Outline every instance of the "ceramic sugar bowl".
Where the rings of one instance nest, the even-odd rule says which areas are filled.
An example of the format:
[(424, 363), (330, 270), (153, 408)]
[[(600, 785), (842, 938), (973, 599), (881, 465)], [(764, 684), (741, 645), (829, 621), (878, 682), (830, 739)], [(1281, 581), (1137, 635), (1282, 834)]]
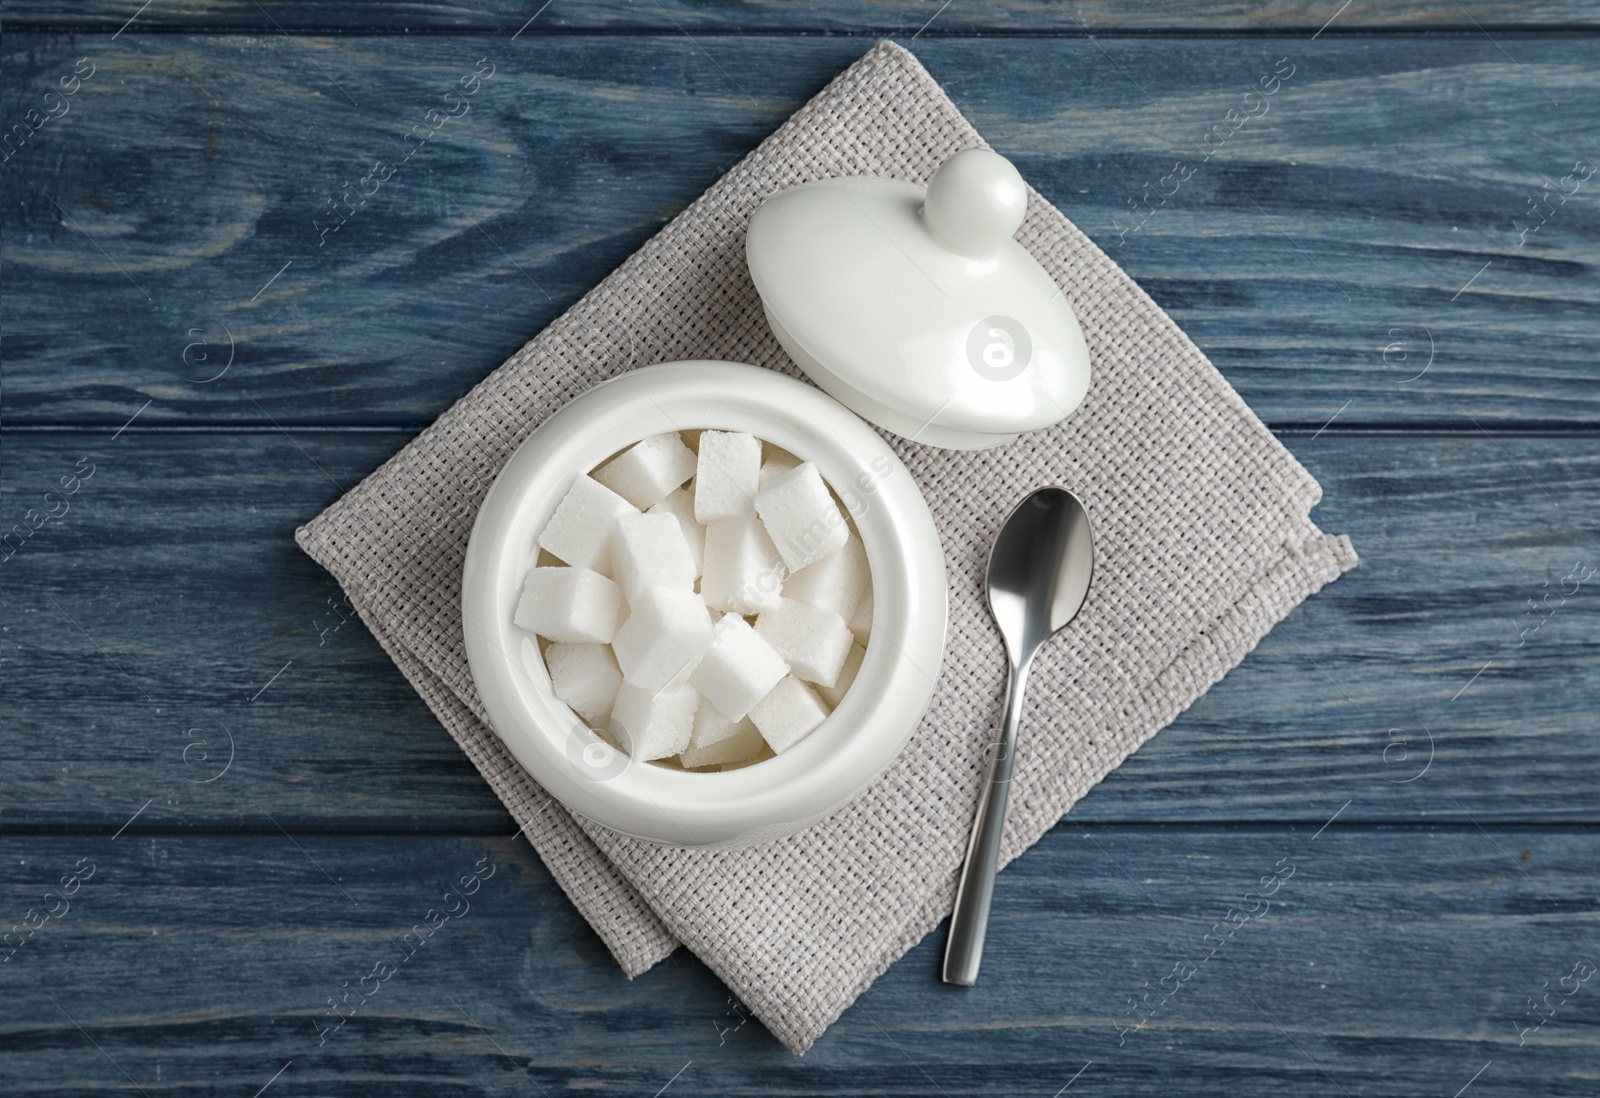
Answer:
[[(1088, 355), (1076, 319), (1060, 291), (1011, 236), (1021, 223), (1028, 192), (1010, 163), (986, 150), (969, 150), (947, 160), (926, 192), (910, 184), (862, 178), (827, 180), (774, 195), (752, 217), (746, 249), (750, 270), (776, 338), (818, 387), (746, 364), (699, 361), (644, 367), (594, 387), (549, 417), (510, 459), (486, 497), (473, 529), (463, 576), (463, 620), (469, 667), (493, 729), (532, 777), (570, 809), (607, 827), (648, 841), (691, 846), (741, 845), (785, 836), (843, 807), (891, 764), (921, 721), (938, 678), (946, 628), (946, 572), (937, 529), (911, 473), (870, 423), (916, 441), (958, 450), (994, 446), (1061, 419), (1080, 403), (1089, 383)], [(539, 549), (539, 536), (575, 484), (642, 440), (673, 434), (700, 448), (703, 431), (744, 433), (815, 467), (865, 549), (873, 611), (854, 680), (827, 715), (796, 743), (769, 744), (757, 760), (721, 769), (628, 757), (629, 735), (585, 720), (559, 697), (545, 655), (549, 637), (518, 625), (519, 596), (532, 569), (576, 564)]]
[[(809, 385), (759, 367), (725, 362), (682, 362), (637, 369), (583, 393), (545, 421), (507, 463), (480, 509), (469, 546), (463, 586), (464, 633), (470, 668), (493, 728), (525, 769), (566, 806), (611, 828), (640, 838), (677, 845), (737, 845), (780, 837), (839, 808), (892, 762), (922, 717), (937, 678), (946, 628), (946, 573), (937, 531), (910, 473), (879, 435), (843, 406)], [(817, 466), (847, 512), (864, 545), (871, 575), (873, 618), (863, 660), (850, 689), (822, 725), (779, 755), (735, 771), (704, 773), (631, 760), (557, 698), (535, 637), (512, 620), (524, 579), (538, 557), (537, 536), (575, 480), (641, 439), (686, 429), (747, 432)]]

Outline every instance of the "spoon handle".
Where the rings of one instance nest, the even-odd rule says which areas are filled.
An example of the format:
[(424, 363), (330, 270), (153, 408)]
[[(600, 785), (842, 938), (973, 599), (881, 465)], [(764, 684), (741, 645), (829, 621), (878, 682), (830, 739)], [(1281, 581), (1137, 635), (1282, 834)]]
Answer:
[(1011, 669), (1000, 737), (993, 745), (988, 776), (982, 789), (952, 915), (942, 976), (945, 983), (973, 987), (981, 964), (1007, 809), (1009, 788), (1027, 674), (1027, 664)]

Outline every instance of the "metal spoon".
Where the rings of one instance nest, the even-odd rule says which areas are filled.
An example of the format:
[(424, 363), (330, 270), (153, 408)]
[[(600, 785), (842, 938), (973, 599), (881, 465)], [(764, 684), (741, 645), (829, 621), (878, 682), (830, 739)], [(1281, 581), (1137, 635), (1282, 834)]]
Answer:
[(978, 976), (997, 871), (1017, 736), (1027, 678), (1033, 656), (1040, 646), (1076, 616), (1087, 596), (1093, 572), (1093, 538), (1086, 511), (1078, 499), (1062, 488), (1046, 487), (1024, 498), (1002, 525), (991, 551), (987, 575), (989, 604), (1004, 639), (1010, 663), (1010, 674), (1000, 738), (994, 743), (988, 778), (981, 794), (950, 925), (943, 970), (944, 982), (972, 987)]

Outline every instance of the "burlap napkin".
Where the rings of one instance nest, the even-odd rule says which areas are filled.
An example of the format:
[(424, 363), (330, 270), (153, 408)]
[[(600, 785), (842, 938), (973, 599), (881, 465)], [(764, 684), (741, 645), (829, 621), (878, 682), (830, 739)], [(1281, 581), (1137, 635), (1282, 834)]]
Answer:
[(801, 1052), (893, 961), (929, 932), (948, 911), (1003, 686), (1005, 660), (981, 590), (987, 551), (1001, 518), (1026, 491), (1054, 482), (1085, 500), (1098, 538), (1095, 586), (1079, 619), (1038, 656), (1033, 673), (1004, 849), (1008, 860), (1039, 839), (1077, 799), (1236, 664), (1287, 611), (1356, 562), (1348, 540), (1324, 535), (1307, 517), (1321, 490), (1172, 321), (1094, 244), (1036, 193), (1019, 238), (1064, 289), (1086, 330), (1095, 375), (1087, 401), (1065, 424), (986, 453), (947, 452), (886, 435), (916, 478), (940, 529), (951, 581), (948, 645), (930, 710), (899, 762), (852, 805), (794, 838), (737, 851), (697, 851), (643, 844), (572, 816), (529, 779), (489, 730), (465, 660), (459, 604), (463, 555), (477, 505), (506, 458), (549, 413), (600, 381), (635, 366), (687, 358), (731, 359), (798, 374), (769, 333), (742, 257), (746, 222), (760, 200), (786, 187), (829, 176), (868, 174), (925, 182), (948, 154), (984, 143), (912, 55), (883, 42), (854, 64), (629, 260), (370, 477), (297, 533), (300, 545), (335, 575), (372, 631), (512, 812), (556, 879), (630, 975), (642, 972), (682, 942), (704, 959), (788, 1047)]

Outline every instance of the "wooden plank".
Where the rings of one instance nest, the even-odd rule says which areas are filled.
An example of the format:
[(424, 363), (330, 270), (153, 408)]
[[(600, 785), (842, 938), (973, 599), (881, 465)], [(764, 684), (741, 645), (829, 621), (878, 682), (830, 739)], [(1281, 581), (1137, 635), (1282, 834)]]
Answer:
[[(10, 763), (3, 820), (60, 823), (88, 817), (123, 821), (150, 798), (149, 820), (270, 827), (260, 802), (269, 799), (289, 818), (322, 817), (338, 825), (496, 830), (508, 818), (479, 776), (358, 620), (332, 579), (293, 544), (293, 529), (341, 492), (330, 477), (349, 487), (407, 440), (398, 434), (295, 441), (283, 435), (142, 436), (131, 431), (114, 440), (84, 435), (7, 437), (3, 500), (9, 522), (27, 522), (26, 509), (71, 509), (27, 538), (4, 564), (7, 730), (41, 750)], [(89, 471), (64, 501), (58, 480)]]
[(1118, 32), (1292, 30), (1337, 34), (1353, 31), (1435, 29), (1496, 30), (1594, 27), (1593, 7), (1568, 0), (1542, 0), (1524, 5), (1474, 3), (1470, 10), (1434, 0), (1384, 4), (1363, 0), (1348, 5), (1312, 0), (1246, 6), (1225, 0), (1198, 3), (1169, 0), (1137, 5), (1101, 1), (1067, 6), (1015, 0), (977, 5), (944, 4), (941, 0), (813, 0), (801, 6), (772, 0), (718, 0), (709, 4), (672, 0), (642, 5), (622, 0), (591, 0), (581, 5), (544, 4), (542, 0), (487, 0), (483, 3), (390, 3), (379, 5), (340, 5), (321, 0), (267, 0), (259, 5), (164, 0), (141, 7), (138, 0), (101, 0), (75, 5), (56, 0), (15, 0), (7, 5), (7, 23), (16, 28), (67, 27), (85, 31), (115, 29), (132, 19), (131, 33), (201, 28), (255, 32), (319, 30), (369, 34), (464, 32), (542, 36), (570, 32), (737, 34), (765, 33), (927, 37), (970, 33), (1048, 35)]
[[(1597, 1085), (1600, 986), (1574, 978), (1575, 965), (1600, 963), (1593, 913), (1600, 852), (1589, 829), (1498, 827), (1346, 828), (1340, 823), (1315, 836), (1312, 827), (1057, 829), (1000, 878), (982, 983), (969, 991), (937, 983), (938, 932), (890, 969), (803, 1059), (787, 1054), (698, 962), (680, 953), (634, 982), (624, 979), (525, 846), (504, 838), (154, 835), (29, 837), (0, 840), (6, 871), (0, 893), (7, 924), (48, 903), (58, 911), (0, 969), (11, 1007), (0, 1020), (0, 1078), (8, 1095), (208, 1089), (247, 1096), (276, 1078), (270, 1093), (625, 1093), (796, 1094), (1059, 1094), (1144, 1093), (1153, 1078), (1184, 1078), (1184, 1093), (1453, 1094), (1475, 1077), (1472, 1095), (1590, 1095)], [(1566, 978), (1579, 989), (1532, 1032), (1527, 1005)], [(76, 866), (92, 867), (65, 909), (44, 895)], [(457, 914), (409, 949), (397, 942), (433, 910)], [(475, 866), (484, 877), (469, 897), (444, 895)], [(326, 1000), (356, 988), (337, 1032)], [(359, 983), (387, 960), (389, 979)]]
[[(0, 612), (8, 735), (28, 748), (9, 759), (2, 825), (40, 827), (83, 823), (111, 832), (151, 797), (144, 821), (155, 826), (268, 827), (264, 809), (285, 822), (326, 828), (479, 829), (509, 826), (497, 804), (359, 622), (339, 627), (335, 584), (291, 543), (291, 532), (402, 444), (403, 435), (142, 433), (138, 424), (113, 442), (106, 433), (25, 433), (8, 436), (1, 515), (15, 523), (83, 459), (95, 466), (62, 520), (44, 525), (1, 567)], [(1372, 437), (1329, 434), (1289, 440), (1327, 492), (1316, 516), (1326, 529), (1351, 534), (1363, 564), (1295, 612), (1233, 673), (1097, 789), (1071, 816), (1083, 821), (1321, 820), (1348, 799), (1347, 819), (1596, 821), (1600, 733), (1592, 717), (1600, 689), (1600, 576), (1581, 578), (1600, 563), (1600, 460), (1592, 438)], [(226, 776), (208, 783), (219, 763), (185, 747), (227, 727), (237, 754)]]
[[(649, 36), (338, 38), (41, 35), (10, 32), (2, 118), (19, 119), (84, 56), (96, 67), (61, 118), (46, 122), (0, 172), (8, 292), (0, 309), (7, 336), (7, 422), (120, 422), (141, 405), (146, 423), (422, 424), (605, 275), (864, 49), (859, 39)], [(1420, 424), (1593, 425), (1600, 396), (1589, 344), (1600, 291), (1592, 258), (1600, 244), (1600, 207), (1572, 168), (1600, 161), (1589, 131), (1599, 78), (1589, 37), (1493, 39), (1477, 34), (1365, 39), (920, 39), (914, 48), (980, 129), (1153, 293), (1272, 424)], [(400, 157), (399, 139), (487, 56), (496, 73), (466, 103), (469, 108), (325, 237), (328, 205), (381, 159)], [(1266, 110), (1203, 156), (1199, 144), (1234, 110)], [(1242, 97), (1285, 58), (1293, 73), (1252, 107)], [(1526, 212), (1547, 181), (1573, 197), (1548, 196), (1538, 232)], [(204, 384), (232, 347), (228, 384)]]

